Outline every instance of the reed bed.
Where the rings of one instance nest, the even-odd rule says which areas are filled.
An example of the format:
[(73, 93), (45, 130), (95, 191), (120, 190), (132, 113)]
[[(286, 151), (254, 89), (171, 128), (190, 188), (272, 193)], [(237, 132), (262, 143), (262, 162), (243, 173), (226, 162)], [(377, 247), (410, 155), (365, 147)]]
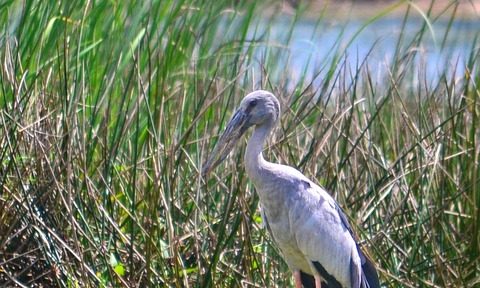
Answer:
[[(361, 242), (375, 261), (384, 287), (474, 287), (480, 285), (479, 102), (479, 40), (473, 37), (464, 66), (447, 66), (436, 81), (430, 81), (420, 60), (424, 52), (418, 49), (440, 18), (450, 19), (449, 28), (457, 20), (455, 1), (438, 15), (427, 9), (420, 14), (409, 2), (399, 2), (365, 22), (363, 29), (400, 6), (406, 9), (401, 25), (420, 15), (422, 21), (413, 37), (406, 37), (401, 27), (394, 55), (380, 76), (368, 60), (376, 52), (374, 44), (368, 56), (351, 65), (343, 45), (337, 45), (328, 58), (297, 73), (290, 66), (295, 57), (287, 47), (306, 7), (298, 7), (280, 41), (273, 39), (271, 29), (277, 17), (282, 17), (280, 2), (260, 4), (255, 1), (7, 1), (0, 4), (0, 62), (0, 287), (285, 287), (292, 284), (289, 272), (278, 251), (263, 228), (258, 208), (258, 198), (242, 166), (244, 141), (207, 180), (199, 177), (200, 168), (233, 110), (246, 93), (259, 88), (273, 91), (282, 102), (283, 117), (265, 152), (270, 160), (292, 165), (329, 190), (345, 210)], [(316, 20), (320, 32), (328, 13), (323, 13)], [(439, 39), (453, 38), (450, 28)], [(349, 42), (340, 35), (338, 42)]]

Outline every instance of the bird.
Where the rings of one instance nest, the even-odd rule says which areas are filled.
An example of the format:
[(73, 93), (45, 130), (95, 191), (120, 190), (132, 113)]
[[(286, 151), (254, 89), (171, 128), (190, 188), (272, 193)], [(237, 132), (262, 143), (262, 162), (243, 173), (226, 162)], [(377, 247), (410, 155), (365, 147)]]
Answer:
[(257, 90), (246, 95), (228, 123), (210, 155), (202, 166), (201, 174), (204, 178), (225, 159), (249, 128), (255, 128), (248, 142), (244, 156), (244, 163), (247, 176), (252, 182), (259, 197), (262, 217), (266, 228), (276, 244), (293, 275), (295, 288), (308, 287), (323, 288), (328, 287), (376, 288), (380, 286), (377, 272), (374, 264), (362, 251), (359, 246), (346, 216), (340, 207), (328, 192), (310, 180), (294, 167), (270, 162), (264, 159), (263, 152), (266, 140), (278, 123), (280, 116), (280, 102), (270, 91)]

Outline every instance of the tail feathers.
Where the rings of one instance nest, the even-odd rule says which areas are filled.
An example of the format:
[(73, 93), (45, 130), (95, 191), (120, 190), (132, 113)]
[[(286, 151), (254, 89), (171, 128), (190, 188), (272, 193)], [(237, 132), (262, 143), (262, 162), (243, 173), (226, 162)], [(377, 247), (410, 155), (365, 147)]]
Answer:
[(370, 288), (380, 288), (380, 285), (378, 275), (376, 270), (372, 262), (366, 257), (365, 256), (365, 261), (362, 266), (362, 270), (361, 281), (362, 284), (361, 287)]

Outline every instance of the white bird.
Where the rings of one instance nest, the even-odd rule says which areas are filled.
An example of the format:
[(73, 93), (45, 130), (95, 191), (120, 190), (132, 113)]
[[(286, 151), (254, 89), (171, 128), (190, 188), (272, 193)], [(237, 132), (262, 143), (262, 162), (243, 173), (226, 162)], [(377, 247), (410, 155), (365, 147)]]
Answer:
[(380, 286), (376, 270), (373, 264), (362, 252), (356, 242), (346, 217), (334, 199), (323, 189), (308, 179), (299, 171), (291, 167), (266, 161), (262, 154), (265, 141), (277, 123), (280, 116), (280, 104), (276, 97), (268, 91), (258, 90), (247, 95), (243, 100), (231, 119), (208, 160), (203, 166), (202, 175), (206, 175), (223, 161), (243, 134), (251, 127), (256, 127), (247, 145), (244, 161), (247, 174), (253, 183), (259, 196), (266, 227), (277, 244), (288, 266), (293, 272), (295, 287), (330, 287), (376, 288)]

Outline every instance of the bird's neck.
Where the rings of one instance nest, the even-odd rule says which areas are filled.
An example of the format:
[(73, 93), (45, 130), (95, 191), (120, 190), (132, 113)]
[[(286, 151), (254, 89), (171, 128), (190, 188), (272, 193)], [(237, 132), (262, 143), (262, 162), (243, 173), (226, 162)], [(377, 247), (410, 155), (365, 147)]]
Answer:
[(270, 163), (265, 160), (262, 153), (265, 141), (267, 137), (273, 129), (274, 125), (273, 121), (269, 121), (256, 127), (251, 137), (248, 142), (245, 155), (245, 161), (246, 171), (249, 177), (253, 182), (257, 186), (260, 182), (262, 175), (266, 168)]

